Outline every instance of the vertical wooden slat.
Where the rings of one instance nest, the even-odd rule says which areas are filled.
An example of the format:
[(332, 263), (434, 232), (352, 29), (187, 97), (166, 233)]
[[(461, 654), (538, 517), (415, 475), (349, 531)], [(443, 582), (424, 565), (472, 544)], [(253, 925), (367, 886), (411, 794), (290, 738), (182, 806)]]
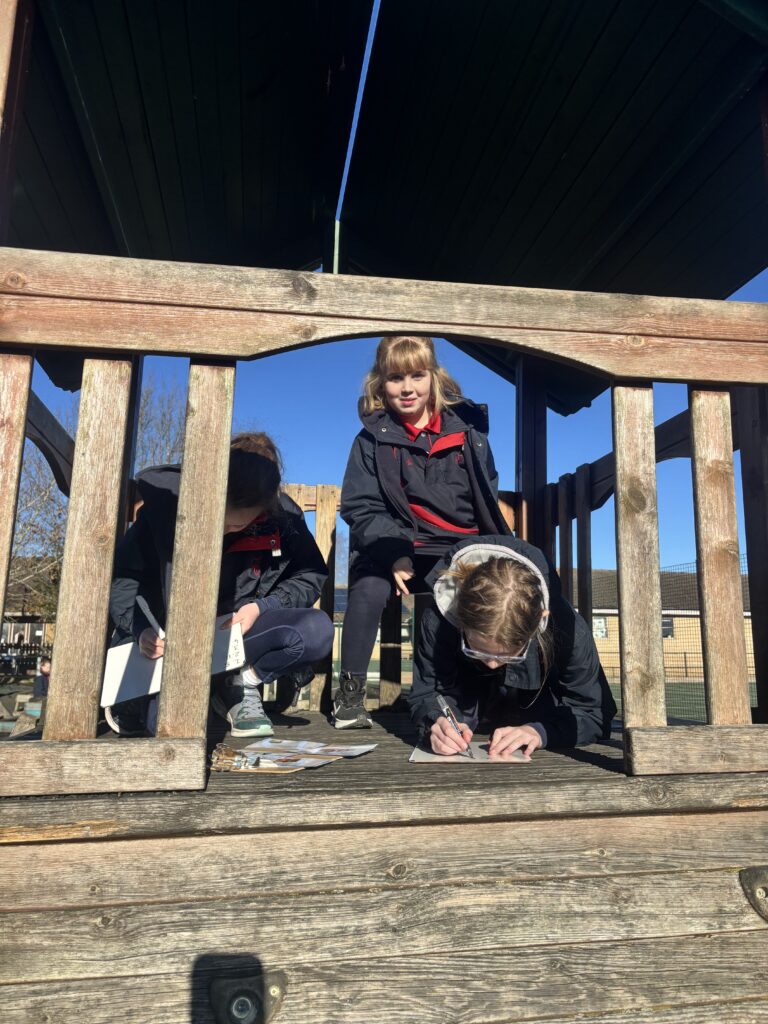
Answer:
[[(335, 554), (336, 518), (340, 492), (338, 487), (330, 485), (316, 485), (316, 503), (315, 538), (319, 548), (328, 565), (328, 576), (319, 601), (319, 606), (333, 621), (335, 588)], [(326, 711), (330, 709), (333, 665), (332, 651), (322, 665), (318, 666), (319, 672), (311, 684), (310, 699), (310, 709)]]
[(545, 488), (545, 495), (544, 506), (545, 510), (544, 527), (544, 535), (541, 547), (547, 557), (553, 564), (557, 561), (556, 548), (557, 511), (558, 491), (557, 484), (547, 484)]
[(25, 433), (28, 399), (32, 369), (32, 356), (1, 353), (0, 358), (0, 479), (3, 483), (0, 487), (0, 615), (4, 609), (13, 538), (15, 516)]
[(229, 459), (235, 370), (233, 365), (208, 365), (194, 361), (190, 364), (185, 434), (174, 548), (172, 579), (166, 630), (167, 640), (157, 726), (157, 736), (171, 738), (196, 738), (205, 734), (209, 700), (214, 621), (217, 605)]
[(44, 734), (46, 740), (88, 739), (95, 737), (106, 642), (108, 605), (117, 523), (131, 372), (131, 360), (85, 359), (58, 605), (51, 679)]
[(613, 387), (613, 430), (616, 467), (616, 516), (621, 672), (624, 727), (666, 725), (663, 653), (661, 633), (661, 606), (652, 386), (618, 386)]
[(546, 517), (545, 494), (547, 479), (546, 445), (547, 441), (547, 418), (546, 391), (540, 374), (530, 357), (522, 356), (518, 360), (516, 376), (516, 487), (521, 496), (520, 503), (521, 515), (516, 530), (518, 536), (540, 546), (544, 543)]
[(726, 392), (690, 389), (692, 463), (703, 655), (709, 723), (713, 724), (742, 725), (752, 723), (748, 691), (733, 464), (730, 395)]
[(565, 474), (560, 477), (557, 485), (558, 499), (559, 551), (559, 570), (563, 595), (569, 602), (573, 602), (573, 554), (572, 531), (573, 504), (572, 497), (572, 474)]
[(401, 673), (402, 661), (401, 640), (402, 600), (399, 594), (393, 593), (388, 600), (381, 618), (380, 633), (380, 678), (379, 707), (392, 707), (401, 694)]
[(34, 17), (34, 5), (32, 0), (3, 0), (0, 4), (0, 244), (5, 244), (8, 234), (13, 183), (15, 171), (16, 141), (22, 117), (23, 97), (28, 70)]
[(757, 703), (754, 720), (768, 724), (768, 389), (764, 387), (738, 387), (733, 389), (733, 398), (737, 414), (741, 469), (751, 621), (754, 654)]
[(591, 547), (591, 508), (590, 501), (591, 489), (590, 468), (589, 464), (583, 464), (576, 469), (574, 484), (574, 499), (577, 539), (577, 604), (579, 613), (592, 630), (592, 607), (593, 603)]

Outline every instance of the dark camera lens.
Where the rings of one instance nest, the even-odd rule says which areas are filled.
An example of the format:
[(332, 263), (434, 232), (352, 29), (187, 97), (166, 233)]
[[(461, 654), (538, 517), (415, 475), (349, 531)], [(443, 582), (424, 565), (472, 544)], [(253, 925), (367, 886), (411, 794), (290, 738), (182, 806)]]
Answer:
[(233, 1024), (255, 1024), (258, 1018), (258, 1006), (255, 997), (250, 993), (242, 992), (235, 995), (230, 1002), (229, 1007), (229, 1017)]

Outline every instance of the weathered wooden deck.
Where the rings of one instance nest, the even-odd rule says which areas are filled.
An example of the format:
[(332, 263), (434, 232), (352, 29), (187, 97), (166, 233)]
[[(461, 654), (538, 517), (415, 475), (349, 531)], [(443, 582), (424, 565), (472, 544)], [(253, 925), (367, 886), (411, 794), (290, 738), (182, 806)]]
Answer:
[(278, 719), (277, 735), (380, 744), (369, 756), (283, 777), (212, 775), (204, 792), (17, 798), (0, 802), (4, 878), (1, 998), (5, 1022), (212, 1022), (207, 989), (212, 978), (245, 971), (260, 976), (275, 1005), (274, 1021), (410, 1024), (588, 1020), (594, 1024), (768, 1021), (768, 922), (751, 906), (740, 881), (741, 869), (768, 864), (768, 773), (630, 778), (623, 774), (620, 743), (564, 753), (541, 752), (526, 766), (408, 765), (412, 735), (405, 717), (380, 713), (372, 733), (338, 733), (315, 713)]

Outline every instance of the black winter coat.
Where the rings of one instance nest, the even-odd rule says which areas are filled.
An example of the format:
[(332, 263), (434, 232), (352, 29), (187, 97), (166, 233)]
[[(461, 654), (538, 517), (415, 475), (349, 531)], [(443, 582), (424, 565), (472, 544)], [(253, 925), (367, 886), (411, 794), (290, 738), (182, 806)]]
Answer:
[[(165, 625), (170, 590), (171, 568), (180, 477), (180, 465), (153, 467), (142, 472), (137, 479), (139, 492), (144, 502), (136, 521), (117, 545), (110, 597), (110, 615), (117, 631), (112, 644), (138, 637), (149, 624), (134, 600), (142, 595), (161, 625)], [(328, 573), (324, 560), (298, 506), (287, 495), (280, 494), (280, 515), (258, 528), (258, 535), (268, 535), (278, 528), (280, 536), (280, 556), (258, 551), (239, 551), (222, 554), (217, 614), (233, 613), (246, 604), (256, 601), (263, 610), (270, 607), (309, 608), (317, 600)], [(234, 541), (246, 535), (246, 531), (222, 538), (222, 552)]]
[[(414, 557), (414, 543), (419, 525), (410, 509), (401, 481), (399, 460), (391, 458), (392, 447), (418, 447), (409, 437), (401, 423), (385, 408), (368, 415), (363, 415), (361, 398), (359, 411), (363, 427), (353, 443), (343, 481), (340, 514), (350, 528), (350, 570), (360, 561), (387, 572), (400, 557)], [(446, 414), (456, 421), (455, 428), (464, 432), (463, 461), (469, 481), (479, 534), (504, 534), (510, 531), (498, 506), (498, 476), (488, 442), (488, 408), (464, 398), (446, 410)], [(443, 509), (442, 513), (450, 522), (452, 509)]]
[[(538, 639), (531, 643), (525, 663), (490, 672), (482, 663), (462, 655), (460, 631), (433, 607), (425, 611), (414, 657), (413, 686), (407, 698), (413, 718), (425, 739), (433, 722), (439, 717), (435, 694), (441, 693), (463, 721), (475, 729), (478, 716), (478, 696), (485, 688), (490, 703), (495, 698), (503, 719), (493, 725), (529, 724), (541, 734), (544, 747), (562, 748), (591, 743), (608, 736), (616, 707), (601, 666), (589, 626), (562, 595), (560, 581), (555, 568), (538, 548), (511, 536), (491, 536), (466, 539), (455, 545), (427, 578), (432, 587), (458, 551), (476, 543), (508, 549), (532, 563), (542, 575), (549, 590), (549, 617), (547, 629), (553, 629), (553, 661), (542, 688), (541, 660)], [(503, 720), (514, 708), (513, 720)]]

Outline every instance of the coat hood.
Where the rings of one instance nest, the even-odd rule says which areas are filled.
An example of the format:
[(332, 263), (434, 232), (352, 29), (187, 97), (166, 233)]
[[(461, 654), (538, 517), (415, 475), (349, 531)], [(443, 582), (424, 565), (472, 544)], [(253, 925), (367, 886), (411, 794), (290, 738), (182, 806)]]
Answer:
[[(547, 579), (548, 567), (542, 553), (531, 545), (512, 538), (501, 538), (484, 538), (478, 541), (467, 542), (452, 553), (448, 572), (440, 572), (434, 579), (433, 591), (436, 604), (440, 612), (447, 621), (456, 628), (461, 628), (455, 613), (460, 583), (458, 578), (450, 574), (450, 570), (456, 570), (461, 566), (482, 564), (493, 558), (503, 558), (518, 562), (524, 565), (534, 573), (540, 582), (542, 592), (543, 610), (550, 611), (550, 588)], [(541, 620), (539, 627), (540, 632), (546, 631), (550, 616), (544, 616)], [(536, 564), (539, 559), (534, 560), (538, 554), (543, 565)]]

